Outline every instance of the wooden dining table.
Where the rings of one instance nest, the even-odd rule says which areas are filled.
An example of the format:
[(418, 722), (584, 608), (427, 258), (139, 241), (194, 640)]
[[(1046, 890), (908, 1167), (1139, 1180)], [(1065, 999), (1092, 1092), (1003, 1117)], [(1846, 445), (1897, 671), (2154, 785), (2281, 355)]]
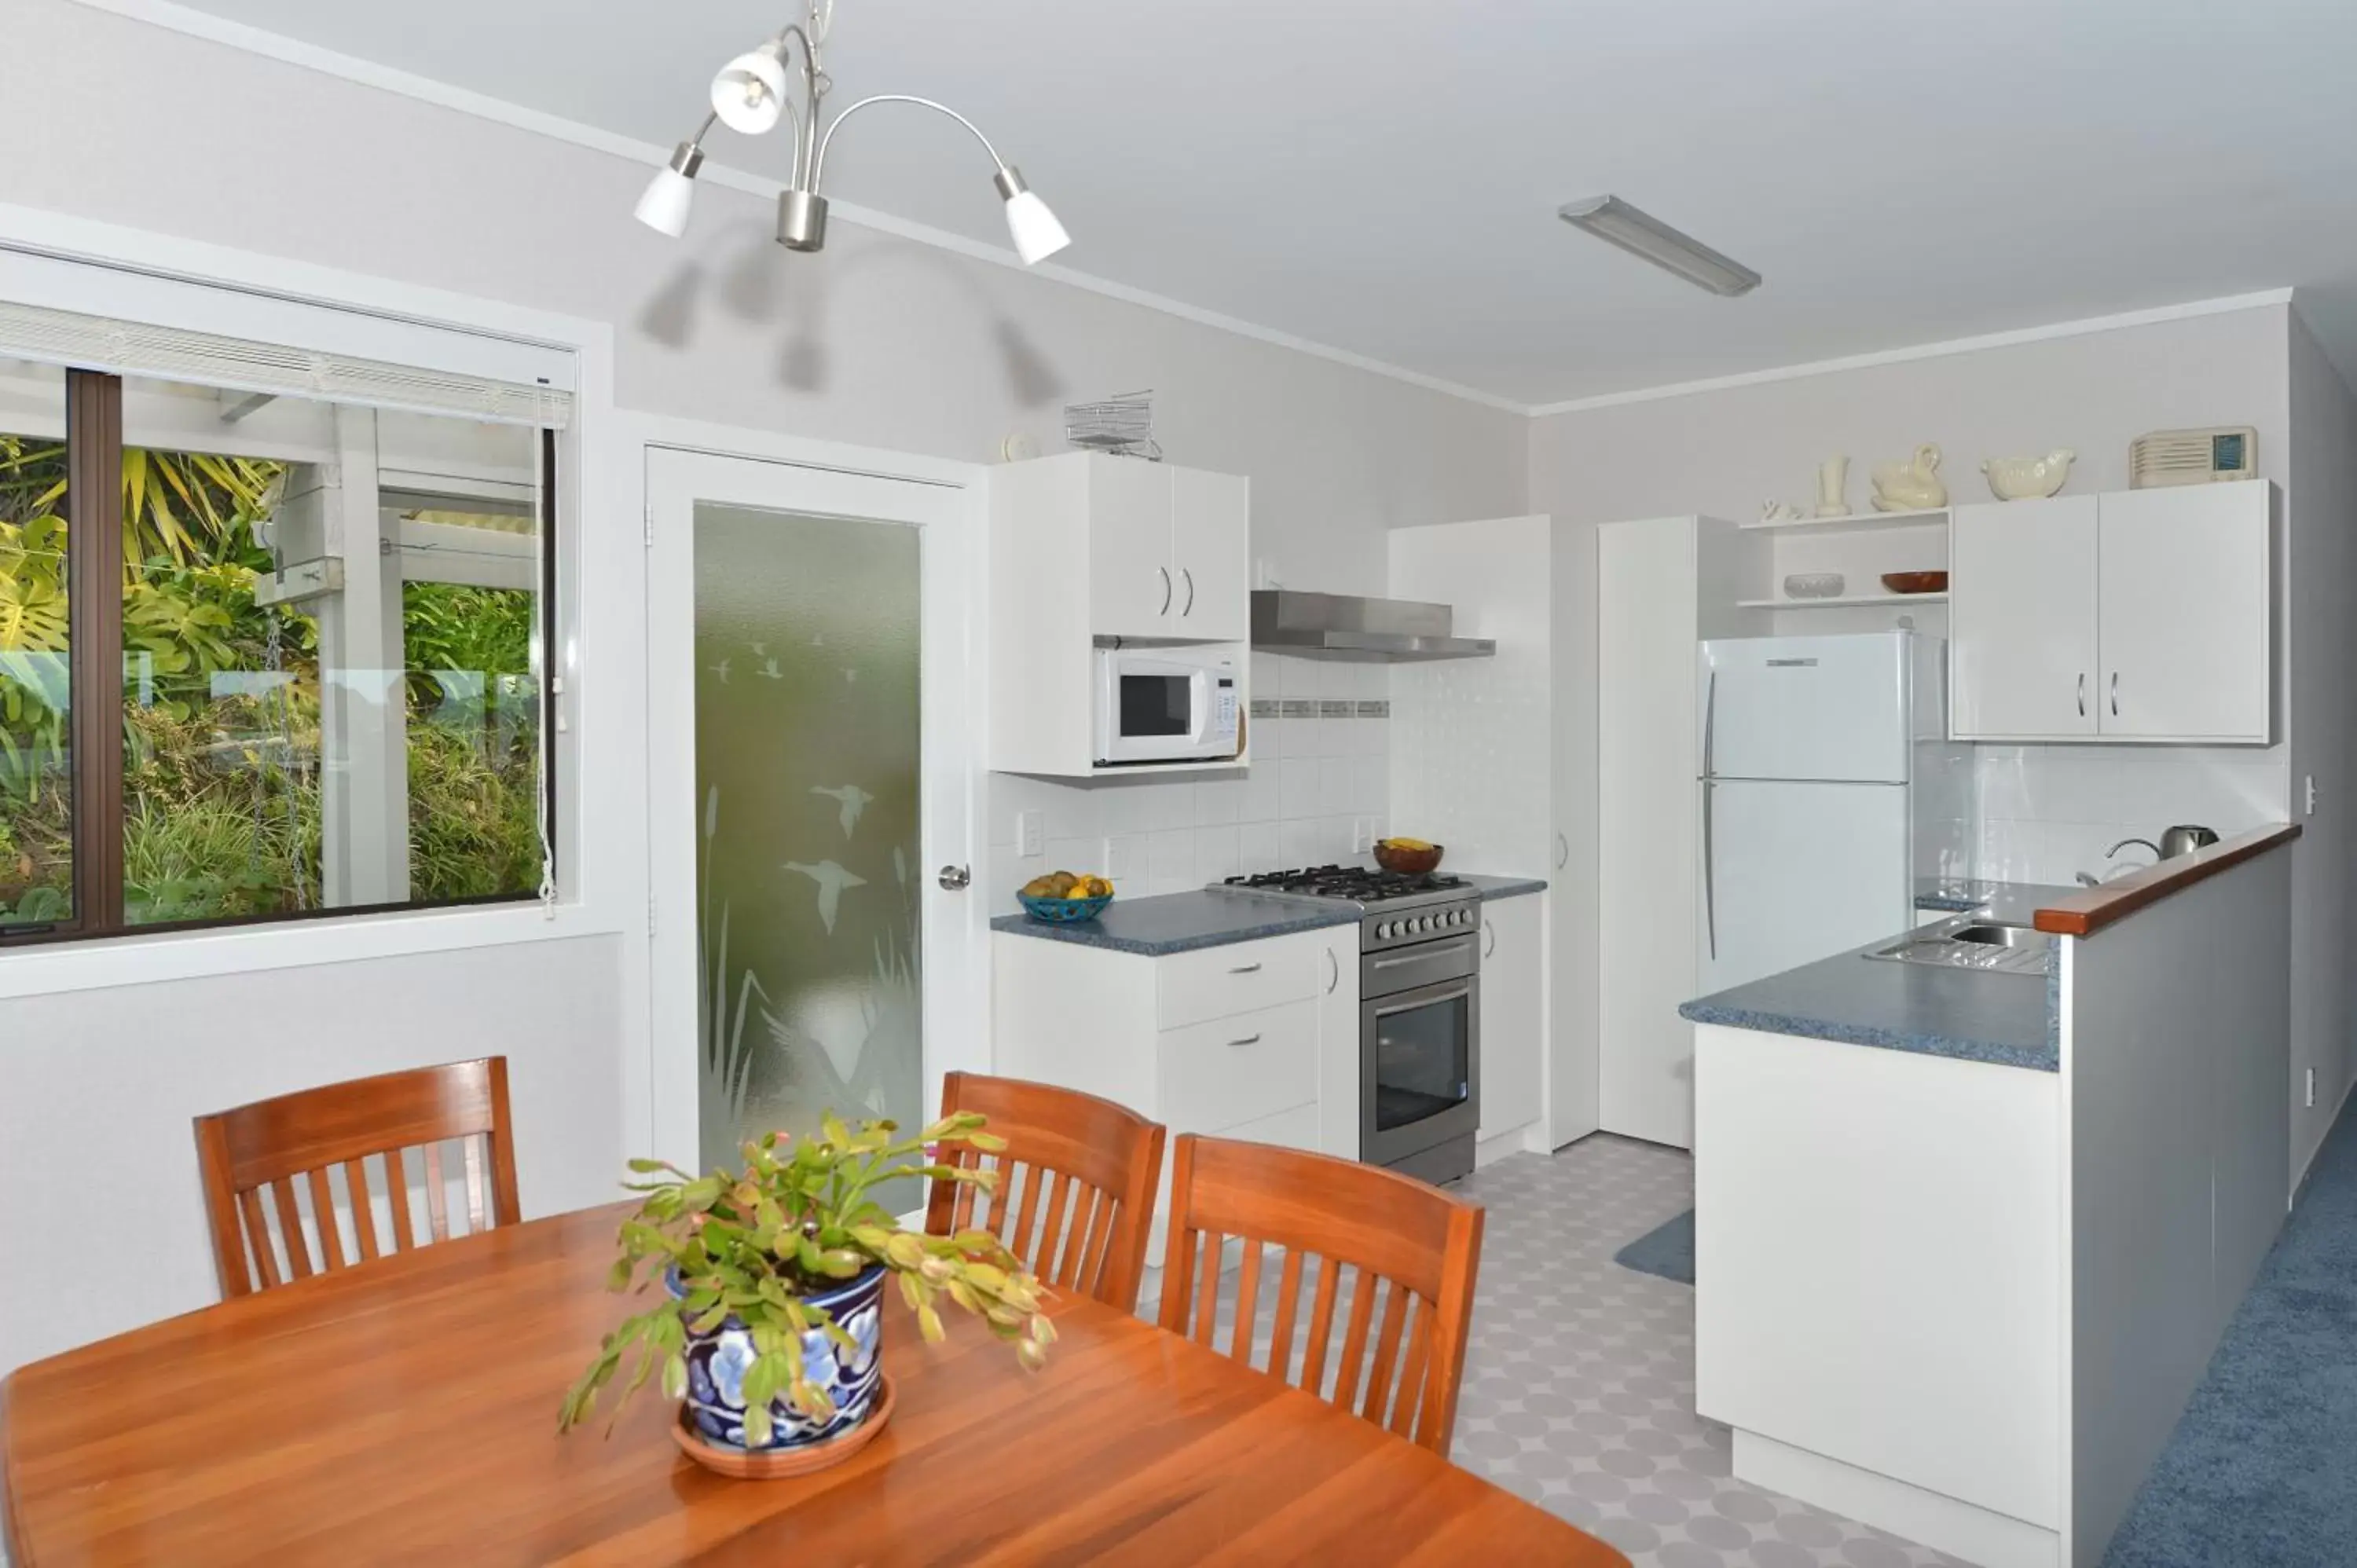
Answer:
[(1225, 1356), (1083, 1298), (1054, 1305), (1060, 1336), (1044, 1371), (1030, 1375), (977, 1324), (952, 1318), (947, 1342), (927, 1346), (893, 1291), (884, 1355), (897, 1400), (888, 1428), (849, 1462), (799, 1480), (728, 1480), (685, 1459), (667, 1432), (677, 1410), (650, 1387), (618, 1419), (558, 1434), (559, 1399), (632, 1301), (603, 1288), (622, 1205), (540, 1219), (317, 1276), (188, 1315), (20, 1369), (0, 1385), (0, 1500), (15, 1568), (379, 1563), (806, 1565), (1130, 1563), (1625, 1564), (1612, 1548), (1437, 1455)]

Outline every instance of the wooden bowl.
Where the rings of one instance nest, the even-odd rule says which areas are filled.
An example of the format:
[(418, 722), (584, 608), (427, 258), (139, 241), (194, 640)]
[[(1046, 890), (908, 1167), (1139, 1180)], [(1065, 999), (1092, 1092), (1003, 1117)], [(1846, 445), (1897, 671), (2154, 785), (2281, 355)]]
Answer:
[(1943, 592), (1948, 589), (1950, 574), (1945, 570), (1933, 570), (1883, 574), (1880, 580), (1887, 590), (1899, 595), (1913, 595)]
[(702, 1466), (732, 1478), (756, 1480), (784, 1479), (807, 1475), (843, 1463), (856, 1455), (882, 1431), (892, 1412), (895, 1392), (891, 1378), (883, 1376), (866, 1418), (855, 1427), (819, 1443), (759, 1453), (714, 1444), (691, 1425), (683, 1404), (672, 1428), (673, 1439), (683, 1454)]
[(1428, 849), (1415, 850), (1394, 847), (1386, 841), (1378, 841), (1373, 847), (1373, 855), (1378, 865), (1384, 870), (1410, 875), (1426, 875), (1437, 868), (1445, 852), (1445, 846), (1436, 845)]

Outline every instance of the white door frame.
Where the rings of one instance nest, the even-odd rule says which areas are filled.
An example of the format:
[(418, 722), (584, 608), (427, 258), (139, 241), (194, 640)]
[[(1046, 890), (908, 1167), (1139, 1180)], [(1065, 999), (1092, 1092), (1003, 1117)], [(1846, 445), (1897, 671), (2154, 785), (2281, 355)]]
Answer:
[(627, 1143), (691, 1167), (698, 1163), (696, 1000), (696, 821), (694, 737), (693, 563), (679, 497), (663, 493), (660, 467), (715, 458), (697, 487), (705, 497), (764, 508), (913, 522), (926, 531), (921, 565), (925, 614), (921, 704), (928, 801), (922, 826), (924, 1115), (936, 1106), (944, 1072), (989, 1069), (988, 893), (977, 886), (953, 897), (935, 891), (932, 881), (942, 865), (976, 866), (985, 843), (980, 819), (986, 699), (986, 470), (980, 466), (688, 421), (623, 414), (630, 437), (618, 450), (646, 528), (647, 771), (650, 917), (649, 1042), (644, 1062), (625, 1081)]

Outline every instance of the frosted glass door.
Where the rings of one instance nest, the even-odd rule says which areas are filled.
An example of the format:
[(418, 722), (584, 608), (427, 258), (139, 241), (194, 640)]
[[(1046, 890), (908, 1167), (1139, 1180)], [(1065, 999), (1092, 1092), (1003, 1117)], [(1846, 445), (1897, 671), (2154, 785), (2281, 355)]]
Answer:
[(703, 804), (699, 904), (700, 1138), (704, 1165), (727, 1162), (742, 1141), (771, 1129), (809, 1132), (825, 1111), (922, 1123), (921, 952), (920, 585), (919, 530), (902, 524), (776, 513), (701, 501), (694, 506), (697, 797)]
[[(987, 1069), (986, 1003), (977, 996), (988, 895), (969, 889), (974, 782), (971, 717), (977, 705), (968, 618), (980, 533), (978, 499), (960, 484), (904, 480), (787, 462), (653, 448), (648, 452), (648, 828), (651, 849), (651, 1061), (643, 1092), (646, 1152), (705, 1168), (737, 1160), (739, 1143), (771, 1130), (809, 1134), (826, 1112), (920, 1127), (937, 1104), (945, 1070)], [(915, 1190), (879, 1195), (904, 1214), (922, 1201)]]

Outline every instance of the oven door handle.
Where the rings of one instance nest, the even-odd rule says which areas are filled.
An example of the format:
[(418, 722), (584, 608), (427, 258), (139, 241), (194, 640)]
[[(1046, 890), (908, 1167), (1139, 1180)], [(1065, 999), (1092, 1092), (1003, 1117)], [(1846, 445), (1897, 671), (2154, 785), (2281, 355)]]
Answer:
[(1372, 1001), (1366, 1004), (1373, 1018), (1380, 1019), (1396, 1014), (1472, 996), (1476, 983), (1470, 978), (1438, 983), (1432, 986)]
[(1366, 966), (1372, 971), (1382, 971), (1414, 964), (1427, 964), (1453, 950), (1461, 950), (1474, 947), (1476, 938), (1469, 934), (1446, 943), (1425, 944), (1415, 950), (1369, 960)]

